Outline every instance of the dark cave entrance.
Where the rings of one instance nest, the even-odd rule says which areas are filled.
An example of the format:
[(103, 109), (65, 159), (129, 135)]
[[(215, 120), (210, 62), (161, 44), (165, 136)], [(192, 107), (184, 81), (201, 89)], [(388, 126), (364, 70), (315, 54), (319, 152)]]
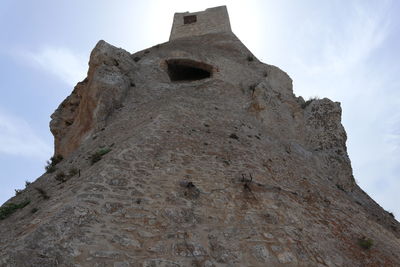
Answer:
[(170, 59), (172, 60), (167, 60), (168, 72), (169, 77), (171, 81), (194, 81), (203, 79), (210, 78), (212, 73), (212, 66), (204, 63), (186, 59)]

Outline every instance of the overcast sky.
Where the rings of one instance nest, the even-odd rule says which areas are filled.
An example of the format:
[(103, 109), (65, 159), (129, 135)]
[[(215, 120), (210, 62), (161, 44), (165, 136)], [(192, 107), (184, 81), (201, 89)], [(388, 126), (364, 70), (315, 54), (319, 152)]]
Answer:
[(294, 82), (294, 93), (307, 99), (314, 96), (325, 97), (341, 102), (343, 111), (342, 120), (348, 135), (347, 147), (351, 159), (355, 177), (359, 185), (382, 206), (400, 218), (400, 83), (400, 71), (400, 1), (320, 1), (316, 0), (296, 1), (209, 1), (205, 0), (199, 1), (148, 1), (67, 0), (63, 1), (45, 0), (26, 1), (18, 0), (1, 0), (0, 5), (0, 170), (0, 204), (15, 194), (14, 189), (24, 188), (25, 180), (33, 181), (43, 173), (45, 162), (53, 154), (53, 138), (49, 130), (49, 117), (65, 97), (70, 94), (75, 84), (85, 78), (89, 55), (98, 40), (102, 39), (132, 53), (168, 40), (174, 12), (199, 11), (218, 5), (227, 5), (233, 31), (262, 62), (278, 66), (289, 74)]

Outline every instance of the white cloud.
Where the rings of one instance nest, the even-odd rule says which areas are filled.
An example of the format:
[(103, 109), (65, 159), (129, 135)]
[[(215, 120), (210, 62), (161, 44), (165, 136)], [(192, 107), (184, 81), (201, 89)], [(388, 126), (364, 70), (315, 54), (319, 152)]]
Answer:
[(0, 153), (3, 154), (27, 157), (34, 158), (38, 158), (42, 160), (49, 158), (52, 152), (50, 145), (45, 142), (39, 137), (36, 135), (28, 123), (24, 120), (14, 116), (6, 114), (0, 111)]
[[(350, 7), (349, 15), (340, 17), (333, 23), (329, 20), (325, 20), (321, 26), (314, 26), (315, 22), (311, 18), (297, 31), (296, 36), (297, 40), (296, 44), (302, 52), (291, 55), (295, 67), (301, 70), (302, 75), (306, 74), (310, 76), (321, 75), (325, 75), (329, 74), (330, 78), (336, 75), (347, 75), (351, 72), (358, 71), (363, 69), (362, 65), (371, 55), (385, 40), (389, 32), (389, 20), (387, 8), (373, 9), (371, 7), (359, 6)], [(305, 35), (308, 37), (306, 41), (303, 41)]]
[(71, 86), (75, 86), (77, 82), (83, 80), (86, 75), (87, 69), (87, 57), (79, 54), (74, 53), (68, 49), (63, 47), (55, 47), (47, 46), (36, 52), (24, 52), (23, 55), (27, 58), (36, 66), (37, 66), (51, 74), (56, 76), (64, 82)]

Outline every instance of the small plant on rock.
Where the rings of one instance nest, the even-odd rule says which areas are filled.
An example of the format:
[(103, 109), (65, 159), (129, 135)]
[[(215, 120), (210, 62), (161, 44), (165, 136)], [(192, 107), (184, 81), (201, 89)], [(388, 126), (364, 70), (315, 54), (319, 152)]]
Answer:
[(23, 189), (15, 189), (15, 194), (16, 196), (21, 194), (23, 191)]
[(55, 179), (56, 180), (62, 183), (66, 182), (68, 180), (77, 174), (79, 174), (79, 170), (76, 168), (71, 168), (67, 174), (66, 174), (63, 172), (62, 171), (56, 174)]
[(358, 245), (362, 248), (366, 250), (370, 249), (371, 248), (373, 244), (373, 240), (368, 238), (368, 239), (364, 237), (358, 240)]
[(22, 202), (17, 204), (13, 203), (4, 204), (4, 205), (0, 207), (0, 220), (2, 220), (8, 217), (19, 209), (21, 209), (28, 205), (31, 202), (27, 199)]
[(252, 55), (248, 55), (247, 57), (247, 61), (251, 62), (254, 61), (254, 57)]
[(63, 183), (67, 181), (67, 176), (63, 173), (65, 172), (60, 172), (56, 174), (55, 179), (60, 182)]
[(51, 197), (49, 196), (48, 196), (46, 191), (44, 189), (40, 188), (35, 188), (43, 198), (43, 199), (47, 200)]
[(56, 155), (58, 156), (53, 156), (48, 162), (47, 160), (47, 165), (45, 167), (46, 172), (49, 173), (53, 173), (56, 169), (56, 165), (63, 160), (63, 157), (60, 155)]
[(101, 160), (103, 156), (111, 151), (111, 149), (109, 148), (103, 148), (94, 153), (90, 156), (90, 161), (92, 165), (97, 162)]

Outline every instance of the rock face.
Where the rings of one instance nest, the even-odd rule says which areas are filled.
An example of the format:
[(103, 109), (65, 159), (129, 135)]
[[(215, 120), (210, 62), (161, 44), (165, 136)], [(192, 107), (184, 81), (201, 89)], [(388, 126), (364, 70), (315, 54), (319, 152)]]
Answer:
[[(1, 208), (0, 233), (0, 266), (141, 266), (145, 267), (212, 266), (397, 266), (400, 261), (400, 224), (359, 188), (355, 182), (346, 149), (346, 134), (341, 122), (341, 105), (328, 99), (306, 101), (293, 95), (291, 78), (279, 68), (259, 62), (232, 32), (227, 31), (179, 38), (133, 54), (100, 41), (91, 54), (87, 79), (79, 83), (53, 114), (50, 126), (55, 138), (55, 155), (62, 155), (64, 159), (59, 163), (53, 162), (54, 172), (45, 173)], [(5, 207), (25, 201), (30, 200), (7, 215)]]
[(105, 126), (108, 119), (114, 110), (121, 109), (123, 101), (130, 87), (134, 85), (131, 81), (134, 67), (134, 61), (129, 53), (121, 49), (111, 48), (105, 41), (100, 41), (92, 52), (89, 63), (88, 77), (83, 81), (77, 84), (70, 96), (65, 99), (51, 117), (50, 129), (55, 138), (55, 155), (60, 155), (65, 157), (78, 148), (81, 143), (92, 134)]

